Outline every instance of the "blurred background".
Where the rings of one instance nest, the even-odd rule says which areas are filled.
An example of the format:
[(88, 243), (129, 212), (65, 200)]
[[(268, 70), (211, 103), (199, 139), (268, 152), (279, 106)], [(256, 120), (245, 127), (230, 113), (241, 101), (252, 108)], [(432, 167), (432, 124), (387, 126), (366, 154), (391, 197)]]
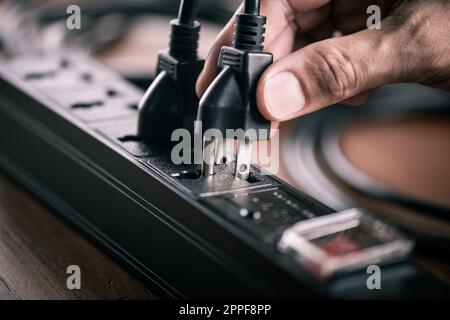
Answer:
[[(169, 40), (169, 20), (175, 18), (178, 11), (179, 0), (129, 0), (125, 1), (115, 0), (81, 0), (76, 2), (63, 0), (16, 0), (12, 1), (0, 0), (0, 52), (4, 55), (11, 56), (38, 52), (43, 53), (58, 50), (81, 50), (89, 52), (130, 80), (143, 87), (147, 87), (152, 77), (156, 67), (156, 56), (158, 51), (167, 47)], [(199, 54), (205, 58), (211, 44), (224, 24), (228, 21), (238, 6), (240, 1), (236, 0), (220, 1), (207, 0), (200, 1), (198, 16), (202, 24)], [(76, 4), (81, 8), (82, 16), (81, 22), (82, 26), (80, 30), (68, 30), (65, 23), (68, 16), (66, 12), (67, 7), (72, 4)]]

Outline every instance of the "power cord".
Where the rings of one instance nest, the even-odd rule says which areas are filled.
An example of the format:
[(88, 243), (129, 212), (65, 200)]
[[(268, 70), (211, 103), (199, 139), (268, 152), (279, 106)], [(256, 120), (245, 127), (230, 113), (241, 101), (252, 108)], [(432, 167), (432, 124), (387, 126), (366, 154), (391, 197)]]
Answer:
[[(263, 51), (266, 17), (260, 15), (260, 0), (246, 0), (244, 4), (244, 11), (236, 15), (234, 38), (232, 47), (225, 46), (221, 48), (218, 65), (219, 73), (205, 93), (200, 102), (197, 120), (201, 121), (203, 138), (203, 155), (202, 175), (207, 176), (214, 175), (214, 168), (217, 161), (216, 154), (226, 154), (222, 152), (217, 152), (218, 140), (213, 129), (218, 130), (223, 137), (227, 137), (227, 130), (234, 130), (235, 137), (238, 141), (235, 160), (235, 178), (247, 180), (250, 173), (251, 141), (260, 140), (268, 140), (270, 136), (270, 122), (264, 118), (258, 110), (256, 103), (256, 87), (260, 77), (266, 68), (274, 61), (271, 54)], [(218, 147), (223, 148), (225, 144)]]
[(195, 20), (198, 0), (181, 0), (178, 18), (171, 21), (171, 32), (169, 49), (159, 53), (158, 58), (156, 77), (146, 92), (139, 106), (138, 136), (147, 141), (169, 141), (173, 131), (179, 128), (184, 128), (194, 135), (194, 122), (196, 117), (199, 102), (195, 90), (195, 83), (204, 65), (204, 60), (199, 58), (197, 52), (201, 24)]

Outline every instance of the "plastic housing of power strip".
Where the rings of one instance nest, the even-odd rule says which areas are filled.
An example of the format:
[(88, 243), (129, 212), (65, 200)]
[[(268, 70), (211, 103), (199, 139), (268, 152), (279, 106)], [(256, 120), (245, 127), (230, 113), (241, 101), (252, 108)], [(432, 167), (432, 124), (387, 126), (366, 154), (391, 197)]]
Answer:
[[(88, 56), (81, 54), (59, 54), (52, 56), (25, 56), (0, 63), (0, 166), (52, 207), (69, 222), (161, 296), (173, 298), (321, 298), (403, 298), (435, 295), (439, 298), (447, 288), (410, 261), (386, 265), (383, 270), (383, 291), (368, 290), (366, 285), (367, 275), (365, 268), (324, 283), (316, 280), (291, 256), (278, 251), (276, 245), (282, 231), (298, 221), (332, 213), (331, 209), (291, 187), (275, 176), (264, 175), (258, 168), (252, 167), (250, 181), (237, 180), (233, 177), (229, 166), (221, 166), (213, 178), (196, 177), (176, 178), (172, 174), (194, 169), (189, 165), (174, 165), (170, 159), (170, 146), (142, 142), (137, 135), (137, 106), (143, 93), (118, 75)], [(261, 213), (259, 219), (244, 218), (239, 211), (243, 209)]]

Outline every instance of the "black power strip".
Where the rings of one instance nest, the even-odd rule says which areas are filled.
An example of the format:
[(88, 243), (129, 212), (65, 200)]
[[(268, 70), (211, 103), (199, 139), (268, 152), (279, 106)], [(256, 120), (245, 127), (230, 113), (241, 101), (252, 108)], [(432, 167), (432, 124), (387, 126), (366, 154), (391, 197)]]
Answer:
[[(0, 164), (4, 169), (52, 206), (71, 223), (80, 229), (97, 244), (161, 295), (174, 298), (259, 298), (303, 298), (320, 297), (343, 298), (394, 298), (442, 296), (444, 287), (408, 260), (387, 264), (383, 270), (383, 290), (368, 290), (366, 284), (367, 274), (364, 268), (325, 282), (318, 280), (305, 270), (291, 254), (278, 250), (277, 244), (283, 232), (298, 222), (333, 213), (331, 209), (292, 188), (276, 177), (262, 174), (258, 168), (252, 167), (249, 181), (234, 179), (228, 165), (221, 166), (213, 178), (186, 174), (176, 177), (179, 172), (193, 170), (189, 165), (174, 165), (170, 160), (170, 146), (144, 143), (137, 136), (137, 105), (143, 93), (111, 71), (86, 55), (61, 55), (54, 56), (29, 56), (3, 62), (0, 67)], [(258, 212), (258, 218), (242, 214), (242, 209)]]

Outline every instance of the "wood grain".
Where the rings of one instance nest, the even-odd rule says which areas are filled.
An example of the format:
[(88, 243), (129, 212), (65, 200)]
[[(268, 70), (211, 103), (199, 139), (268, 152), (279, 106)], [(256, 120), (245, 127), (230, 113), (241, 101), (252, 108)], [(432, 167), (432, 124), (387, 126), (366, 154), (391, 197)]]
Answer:
[[(49, 209), (37, 199), (0, 171), (0, 299), (155, 299), (156, 297), (145, 287), (63, 222)], [(81, 290), (69, 290), (66, 285), (67, 277), (66, 270), (69, 265), (78, 265), (81, 269)]]

